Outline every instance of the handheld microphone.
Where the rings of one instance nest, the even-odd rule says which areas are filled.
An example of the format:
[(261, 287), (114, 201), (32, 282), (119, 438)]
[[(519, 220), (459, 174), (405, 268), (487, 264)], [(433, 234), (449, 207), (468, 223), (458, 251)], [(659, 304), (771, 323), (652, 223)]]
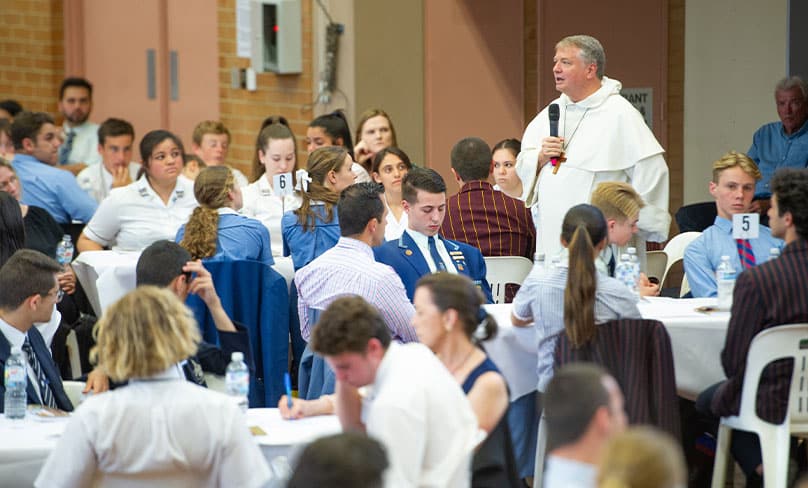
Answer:
[[(558, 126), (560, 115), (559, 105), (556, 103), (551, 103), (548, 108), (548, 114), (550, 130), (550, 136), (554, 137), (558, 137)], [(558, 158), (554, 156), (551, 160), (552, 165), (555, 167), (558, 165)]]

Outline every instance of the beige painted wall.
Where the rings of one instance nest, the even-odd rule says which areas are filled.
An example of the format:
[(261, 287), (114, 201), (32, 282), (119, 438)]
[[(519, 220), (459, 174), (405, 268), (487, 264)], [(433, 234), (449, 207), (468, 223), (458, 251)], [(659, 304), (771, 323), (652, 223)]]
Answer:
[(427, 163), (447, 179), (448, 193), (453, 194), (457, 188), (451, 178), (450, 167), (450, 152), (455, 143), (463, 137), (476, 136), (493, 145), (501, 139), (513, 137), (520, 138), (524, 130), (523, 104), (524, 98), (522, 0), (477, 1), (463, 0), (426, 1), (424, 12), (425, 61), (425, 122)]
[[(362, 112), (370, 108), (382, 108), (392, 117), (397, 133), (398, 143), (414, 162), (424, 162), (424, 131), (423, 0), (409, 0), (405, 2), (366, 0), (324, 0), (324, 4), (334, 22), (344, 24), (345, 30), (340, 38), (337, 69), (337, 90), (328, 104), (319, 104), (314, 107), (315, 116), (340, 108), (346, 112), (354, 138), (357, 119)], [(324, 55), (324, 44), (326, 17), (316, 2), (312, 2), (314, 11), (314, 35), (315, 56), (313, 88), (317, 94)]]
[(733, 0), (687, 0), (685, 12), (684, 178), (684, 203), (692, 203), (711, 199), (707, 189), (713, 161), (730, 149), (746, 152), (749, 148), (754, 131), (763, 124), (777, 119), (773, 96), (773, 87), (786, 71), (787, 13), (787, 0), (770, 0), (763, 2), (740, 2)]

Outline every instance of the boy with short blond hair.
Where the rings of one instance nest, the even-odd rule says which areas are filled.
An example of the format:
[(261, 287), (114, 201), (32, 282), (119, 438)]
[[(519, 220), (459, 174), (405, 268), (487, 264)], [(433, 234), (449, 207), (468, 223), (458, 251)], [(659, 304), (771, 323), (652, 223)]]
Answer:
[(231, 138), (230, 132), (221, 121), (206, 120), (197, 124), (192, 135), (192, 152), (202, 160), (206, 166), (219, 166), (226, 165), (233, 171), (236, 182), (240, 188), (248, 185), (248, 181), (244, 174), (239, 170), (227, 164), (227, 155)]

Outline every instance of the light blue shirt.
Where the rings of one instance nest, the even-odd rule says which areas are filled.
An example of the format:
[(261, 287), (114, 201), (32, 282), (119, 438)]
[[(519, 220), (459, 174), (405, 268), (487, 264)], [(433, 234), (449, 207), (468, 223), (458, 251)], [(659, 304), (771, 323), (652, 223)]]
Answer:
[(804, 124), (798, 131), (790, 135), (786, 135), (781, 122), (774, 122), (765, 125), (758, 129), (753, 136), (753, 142), (748, 152), (748, 156), (756, 163), (762, 175), (762, 179), (757, 182), (755, 192), (755, 197), (771, 197), (771, 191), (769, 187), (770, 179), (778, 169), (789, 167), (794, 168), (805, 168), (808, 164), (808, 123)]
[[(219, 215), (215, 255), (205, 259), (226, 260), (249, 260), (258, 261), (271, 266), (275, 263), (271, 253), (269, 231), (260, 221), (240, 215), (235, 210), (228, 208), (217, 209)], [(179, 243), (184, 236), (186, 224), (183, 224), (178, 230), (175, 241)]]
[[(693, 297), (712, 297), (717, 296), (717, 287), (715, 272), (721, 261), (721, 256), (726, 255), (730, 257), (730, 262), (737, 273), (743, 270), (738, 252), (736, 240), (732, 236), (732, 221), (720, 217), (716, 217), (714, 224), (703, 231), (702, 235), (689, 244), (685, 250), (684, 257), (684, 268)], [(760, 264), (769, 260), (771, 247), (782, 250), (784, 243), (781, 239), (772, 237), (770, 228), (760, 225), (759, 230), (759, 237), (750, 241), (756, 264)]]
[[(533, 320), (536, 333), (538, 352), (537, 372), (538, 376), (538, 390), (543, 393), (553, 375), (554, 355), (558, 334), (564, 332), (564, 293), (567, 282), (568, 267), (564, 266), (548, 272), (539, 266), (535, 266), (522, 284), (513, 301), (512, 314), (520, 320)], [(597, 272), (597, 285), (595, 299), (595, 322), (599, 324), (621, 318), (641, 318), (635, 299), (622, 282)]]
[(69, 172), (44, 163), (31, 156), (17, 153), (12, 161), (13, 166), (22, 185), (22, 203), (43, 208), (51, 214), (58, 223), (65, 224), (75, 221), (83, 223), (89, 222), (96, 210), (97, 204), (78, 184), (75, 177)]
[(297, 215), (292, 211), (287, 212), (283, 215), (281, 223), (283, 238), (283, 255), (292, 257), (294, 269), (297, 270), (308, 264), (327, 250), (335, 246), (341, 235), (336, 204), (332, 208), (332, 219), (329, 223), (324, 220), (326, 212), (324, 204), (315, 204), (311, 207), (315, 215), (314, 225), (306, 231), (300, 223)]

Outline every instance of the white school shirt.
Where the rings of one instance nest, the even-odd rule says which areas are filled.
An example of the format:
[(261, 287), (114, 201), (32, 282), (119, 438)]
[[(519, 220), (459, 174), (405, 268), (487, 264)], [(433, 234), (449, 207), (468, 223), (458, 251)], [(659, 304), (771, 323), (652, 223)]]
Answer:
[[(432, 273), (436, 272), (437, 268), (429, 250), (428, 240), (427, 236), (411, 229), (406, 229), (405, 232), (407, 232), (416, 244)], [(446, 271), (452, 274), (458, 274), (453, 260), (446, 249), (442, 240), (437, 233), (434, 237), (438, 253), (446, 267)]]
[(282, 196), (276, 195), (267, 178), (265, 175), (242, 189), (243, 204), (240, 214), (259, 220), (269, 231), (272, 255), (276, 257), (283, 257), (283, 239), (281, 221), (284, 213), (298, 209), (302, 201), (298, 194)]
[[(80, 187), (99, 203), (106, 198), (112, 189), (113, 176), (102, 163), (97, 165), (89, 166), (80, 172), (76, 178)], [(141, 168), (139, 163), (130, 162), (128, 168), (130, 176), (133, 181), (137, 180), (137, 175)]]
[(83, 232), (89, 239), (103, 246), (111, 246), (114, 251), (141, 251), (157, 240), (169, 240), (173, 241), (180, 226), (188, 221), (191, 213), (197, 205), (193, 192), (193, 186), (184, 179), (178, 178), (174, 189), (166, 205), (150, 186), (145, 175), (138, 180), (124, 187), (113, 189), (107, 198), (103, 201)]
[(68, 164), (77, 163), (83, 163), (89, 166), (94, 166), (101, 163), (102, 159), (98, 151), (98, 124), (87, 121), (77, 126), (71, 127), (66, 124), (62, 127), (66, 142), (68, 132), (74, 132), (70, 155), (68, 155)]
[(199, 386), (185, 380), (174, 365), (167, 370), (147, 379), (133, 379), (125, 386), (112, 391), (91, 396), (74, 412), (56, 447), (46, 461), (35, 483), (36, 487), (113, 486), (192, 486), (205, 487), (224, 486), (259, 487), (268, 482), (271, 476), (265, 459), (248, 430), (244, 416), (236, 404), (225, 395)]
[(387, 201), (386, 196), (384, 196), (384, 201), (387, 208), (385, 234), (385, 241), (397, 240), (408, 227), (408, 214), (406, 211), (402, 211), (401, 218), (397, 221)]

